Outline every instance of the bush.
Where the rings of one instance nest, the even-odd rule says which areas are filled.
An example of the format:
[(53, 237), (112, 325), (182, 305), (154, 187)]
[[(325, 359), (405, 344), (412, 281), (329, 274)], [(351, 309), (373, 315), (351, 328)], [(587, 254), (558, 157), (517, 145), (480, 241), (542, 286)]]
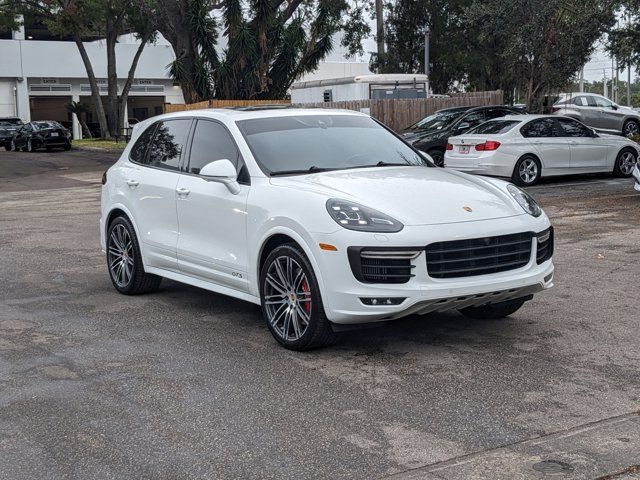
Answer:
[(636, 135), (628, 138), (632, 139), (631, 140), (635, 141), (635, 142), (640, 144), (640, 135)]

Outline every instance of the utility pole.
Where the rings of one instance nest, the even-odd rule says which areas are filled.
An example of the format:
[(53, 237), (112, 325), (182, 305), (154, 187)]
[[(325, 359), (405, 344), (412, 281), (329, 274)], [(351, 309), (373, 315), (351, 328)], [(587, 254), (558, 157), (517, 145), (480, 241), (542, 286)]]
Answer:
[[(630, 107), (632, 106), (631, 97), (631, 64), (630, 59), (628, 59), (627, 64), (627, 106)], [(629, 12), (628, 18), (629, 26), (631, 25), (631, 13)]]
[(580, 93), (583, 93), (584, 91), (584, 65), (580, 72), (579, 89)]
[(606, 68), (603, 68), (603, 94), (606, 98), (607, 96), (608, 91), (607, 80), (607, 73)]
[(376, 29), (377, 51), (378, 62), (381, 62), (383, 59), (385, 54), (384, 31), (383, 4), (383, 0), (375, 0), (376, 20)]
[(429, 25), (426, 25), (425, 32), (425, 38), (424, 67), (424, 72), (427, 77), (426, 90), (426, 97), (429, 98), (430, 94), (430, 51), (429, 53), (430, 47), (430, 32)]

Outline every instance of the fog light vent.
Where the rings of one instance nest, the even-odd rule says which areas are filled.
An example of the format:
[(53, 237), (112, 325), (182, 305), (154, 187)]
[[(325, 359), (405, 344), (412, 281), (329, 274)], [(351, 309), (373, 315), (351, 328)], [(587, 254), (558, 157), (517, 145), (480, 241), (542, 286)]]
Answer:
[(365, 305), (370, 306), (389, 306), (398, 305), (402, 303), (407, 297), (363, 297), (365, 298), (360, 298), (361, 302)]

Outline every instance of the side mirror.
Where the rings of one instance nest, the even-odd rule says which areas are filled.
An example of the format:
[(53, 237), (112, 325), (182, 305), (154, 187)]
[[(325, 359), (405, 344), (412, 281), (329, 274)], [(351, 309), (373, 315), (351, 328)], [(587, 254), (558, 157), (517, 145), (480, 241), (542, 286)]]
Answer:
[(468, 122), (463, 122), (456, 127), (456, 131), (462, 131), (467, 130), (472, 127), (471, 126)]
[(421, 156), (425, 159), (433, 163), (435, 163), (432, 157), (427, 153), (423, 151), (419, 150), (418, 150)]
[(614, 110), (618, 110), (619, 108), (619, 106), (615, 104), (614, 105), (613, 103), (611, 108)]
[(592, 137), (598, 137), (598, 134), (596, 130), (595, 129), (591, 129)]
[(240, 193), (240, 187), (237, 181), (237, 174), (235, 166), (227, 159), (221, 159), (209, 163), (202, 167), (199, 174), (204, 180), (224, 184), (233, 195)]

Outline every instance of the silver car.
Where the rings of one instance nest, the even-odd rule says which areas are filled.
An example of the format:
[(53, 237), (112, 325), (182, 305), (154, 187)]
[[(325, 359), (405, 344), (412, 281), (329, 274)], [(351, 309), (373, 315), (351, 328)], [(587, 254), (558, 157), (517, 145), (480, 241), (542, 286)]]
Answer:
[(572, 94), (562, 94), (553, 106), (553, 113), (572, 117), (597, 130), (608, 133), (622, 134), (628, 137), (640, 135), (640, 111), (618, 105), (601, 95), (586, 93), (574, 93)]

